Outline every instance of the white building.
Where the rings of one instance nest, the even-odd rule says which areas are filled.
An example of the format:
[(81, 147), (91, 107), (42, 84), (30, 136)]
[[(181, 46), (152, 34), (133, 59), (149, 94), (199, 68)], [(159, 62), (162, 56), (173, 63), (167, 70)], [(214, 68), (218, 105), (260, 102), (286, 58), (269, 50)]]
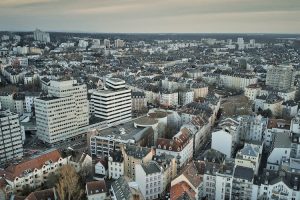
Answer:
[(67, 81), (50, 81), (50, 86), (48, 86), (48, 95), (55, 97), (71, 97), (73, 98), (75, 102), (75, 107), (74, 105), (73, 109), (76, 113), (77, 123), (79, 127), (87, 126), (89, 123), (89, 115), (87, 95), (87, 88), (85, 84), (80, 84), (75, 80), (69, 80)]
[(39, 187), (46, 181), (49, 174), (54, 173), (60, 168), (64, 165), (68, 163), (67, 158), (62, 158), (60, 153), (56, 150), (51, 149), (51, 150), (46, 151), (39, 155), (34, 156), (17, 164), (12, 164), (8, 167), (3, 170), (0, 170), (0, 174), (1, 176), (5, 175), (5, 179), (13, 189), (15, 191), (21, 191), (25, 185), (35, 188)]
[(254, 75), (248, 74), (229, 73), (221, 73), (220, 76), (219, 84), (227, 88), (231, 88), (236, 89), (245, 90), (246, 87), (250, 85), (257, 84), (257, 79)]
[(121, 151), (112, 151), (114, 152), (110, 152), (108, 160), (108, 177), (113, 179), (117, 179), (122, 176), (124, 175), (124, 159)]
[(234, 144), (234, 140), (233, 138), (234, 136), (228, 132), (227, 132), (224, 130), (220, 130), (212, 133), (212, 137), (211, 148), (215, 150), (219, 151), (225, 154), (228, 158), (232, 157), (233, 150)]
[(239, 50), (243, 50), (245, 47), (244, 39), (242, 37), (238, 37), (240, 38), (237, 38), (237, 42), (238, 48)]
[(246, 167), (251, 168), (254, 170), (255, 175), (258, 175), (258, 172), (261, 159), (262, 149), (263, 149), (262, 145), (257, 145), (249, 143), (245, 143), (244, 147), (240, 150), (237, 153), (235, 160), (235, 164), (237, 165)]
[(93, 103), (95, 115), (97, 117), (112, 123), (129, 120), (131, 119), (132, 104), (131, 95), (131, 90), (125, 87), (125, 81), (115, 78), (110, 78), (105, 81), (105, 90), (98, 90), (94, 92), (91, 97), (91, 100)]
[(160, 92), (160, 104), (166, 106), (177, 106), (178, 104), (178, 92), (174, 92), (162, 91), (164, 92)]
[(50, 34), (42, 31), (38, 29), (37, 28), (34, 32), (34, 40), (38, 41), (45, 42), (49, 43), (50, 41)]
[(194, 91), (190, 90), (192, 91), (182, 91), (182, 92), (180, 91), (178, 95), (179, 95), (178, 98), (179, 104), (184, 106), (185, 105), (189, 103), (193, 102), (194, 98)]
[(116, 39), (115, 42), (115, 48), (120, 48), (124, 47), (125, 43), (124, 41), (120, 39)]
[(43, 97), (35, 99), (35, 111), (36, 115), (37, 135), (39, 139), (50, 144), (64, 141), (72, 138), (76, 136), (78, 127), (76, 112), (74, 108), (76, 107), (75, 101), (73, 97), (69, 96), (70, 97), (60, 97), (62, 98), (54, 97)]
[(40, 96), (40, 93), (25, 93), (25, 100), (24, 102), (25, 106), (25, 110), (27, 113), (31, 113), (34, 107), (34, 100)]
[(108, 39), (104, 39), (104, 45), (106, 48), (110, 48), (110, 40)]
[(89, 44), (88, 41), (83, 40), (79, 40), (78, 47), (82, 48), (86, 48)]
[(107, 178), (108, 174), (108, 162), (107, 164), (106, 160), (103, 159), (97, 160), (95, 166), (95, 174), (97, 177), (93, 179), (98, 179), (96, 180), (100, 179), (104, 180), (104, 178)]
[(284, 133), (277, 133), (275, 136), (274, 143), (273, 141), (272, 149), (270, 152), (267, 162), (267, 169), (274, 170), (278, 170), (281, 164), (286, 161), (289, 160), (290, 156), (291, 148), (291, 139), (288, 133), (286, 132), (282, 132)]
[(159, 198), (161, 194), (163, 191), (163, 176), (162, 171), (159, 165), (154, 161), (148, 161), (150, 162), (139, 164), (137, 164), (135, 168), (135, 180), (139, 186), (139, 188), (144, 198), (144, 199), (148, 200), (155, 199)]
[(0, 161), (1, 163), (18, 158), (22, 158), (23, 154), (23, 141), (21, 129), (19, 121), (18, 115), (13, 113), (9, 111), (1, 111), (0, 109)]
[(261, 180), (258, 188), (257, 197), (259, 199), (284, 199), (295, 200), (300, 199), (299, 182), (300, 177), (298, 173), (294, 173), (286, 172), (282, 170), (277, 172), (275, 172), (271, 170), (268, 170), (262, 174), (260, 180)]

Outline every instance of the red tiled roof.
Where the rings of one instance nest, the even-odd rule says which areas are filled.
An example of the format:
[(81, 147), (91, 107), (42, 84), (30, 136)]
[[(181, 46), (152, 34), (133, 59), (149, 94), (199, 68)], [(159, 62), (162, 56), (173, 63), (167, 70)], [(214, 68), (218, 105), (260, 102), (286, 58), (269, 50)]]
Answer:
[(157, 148), (160, 149), (165, 149), (167, 150), (179, 152), (180, 151), (188, 144), (189, 140), (189, 135), (190, 137), (189, 131), (187, 128), (183, 128), (182, 130), (181, 128), (181, 134), (176, 137), (175, 137), (172, 139), (159, 138), (157, 141)]
[(45, 189), (47, 190), (36, 191), (29, 194), (25, 199), (26, 200), (57, 200), (58, 198), (59, 197), (55, 195), (55, 190), (53, 189)]
[(18, 164), (13, 164), (8, 167), (4, 170), (2, 170), (0, 171), (0, 175), (5, 176), (6, 179), (13, 180), (17, 177), (21, 177), (23, 172), (26, 170), (30, 170), (39, 169), (48, 161), (57, 162), (61, 156), (60, 152), (58, 150), (54, 150), (50, 152), (39, 156), (35, 158), (24, 161)]
[(184, 170), (182, 174), (184, 175), (195, 188), (197, 188), (203, 180), (203, 176), (205, 168), (205, 163), (203, 162), (193, 161), (189, 163), (188, 167)]
[(178, 184), (172, 186), (170, 192), (170, 196), (171, 200), (175, 200), (179, 199), (185, 192), (189, 197), (191, 199), (196, 199), (195, 196), (196, 194), (192, 189), (187, 183), (182, 181), (183, 182), (177, 183)]
[(87, 194), (90, 195), (92, 195), (102, 193), (106, 193), (107, 191), (106, 184), (104, 180), (100, 180), (98, 181), (87, 182), (86, 184)]

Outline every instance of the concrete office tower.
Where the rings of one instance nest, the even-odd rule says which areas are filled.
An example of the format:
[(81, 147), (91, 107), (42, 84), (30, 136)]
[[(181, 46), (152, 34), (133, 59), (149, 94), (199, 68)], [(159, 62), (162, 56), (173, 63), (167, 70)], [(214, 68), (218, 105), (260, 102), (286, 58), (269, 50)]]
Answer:
[(38, 29), (37, 28), (34, 32), (34, 40), (44, 42), (50, 42), (50, 34), (42, 31)]
[(88, 108), (89, 104), (87, 97), (87, 88), (85, 84), (78, 84), (76, 80), (70, 80), (66, 81), (50, 81), (50, 85), (48, 88), (48, 92), (49, 96), (58, 97), (67, 97), (72, 96), (75, 101), (75, 106), (71, 109), (75, 110), (76, 114), (76, 120), (79, 127), (87, 126), (89, 123), (89, 112)]
[(50, 86), (48, 86), (48, 97), (44, 97), (38, 98), (35, 101), (36, 123), (37, 127), (37, 136), (43, 141), (47, 143), (52, 144), (68, 140), (76, 137), (81, 134), (78, 130), (78, 128), (86, 126), (89, 124), (89, 120), (88, 105), (86, 85), (77, 84), (77, 80), (71, 80), (67, 81), (50, 81)]
[(292, 66), (272, 66), (268, 68), (267, 72), (266, 81), (266, 85), (272, 87), (272, 88), (277, 90), (284, 91), (292, 89), (294, 84), (294, 78), (295, 80), (294, 74), (294, 70)]
[(104, 45), (106, 48), (110, 48), (110, 40), (108, 39), (104, 39)]
[(132, 104), (131, 95), (131, 90), (125, 87), (125, 81), (120, 79), (114, 78), (108, 78), (105, 82), (105, 88), (102, 90), (98, 90), (93, 93), (91, 98), (93, 103), (94, 107), (95, 116), (104, 120), (106, 120), (110, 123), (114, 123), (122, 121), (131, 119)]
[(13, 113), (9, 111), (0, 111), (0, 163), (11, 160), (16, 158), (20, 158), (23, 156), (23, 152), (22, 135), (21, 128), (19, 122), (18, 114)]

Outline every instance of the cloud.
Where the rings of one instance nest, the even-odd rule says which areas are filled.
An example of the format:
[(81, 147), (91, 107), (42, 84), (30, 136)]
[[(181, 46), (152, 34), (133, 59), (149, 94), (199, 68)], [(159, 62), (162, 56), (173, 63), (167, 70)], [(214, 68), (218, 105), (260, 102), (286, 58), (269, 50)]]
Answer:
[(263, 31), (270, 32), (300, 32), (299, 20), (300, 12), (300, 0), (193, 0), (86, 0), (0, 0), (0, 23), (2, 29), (24, 27), (26, 24), (27, 29), (33, 27), (39, 27), (49, 30), (80, 30), (84, 31), (117, 32), (231, 32), (259, 32)]

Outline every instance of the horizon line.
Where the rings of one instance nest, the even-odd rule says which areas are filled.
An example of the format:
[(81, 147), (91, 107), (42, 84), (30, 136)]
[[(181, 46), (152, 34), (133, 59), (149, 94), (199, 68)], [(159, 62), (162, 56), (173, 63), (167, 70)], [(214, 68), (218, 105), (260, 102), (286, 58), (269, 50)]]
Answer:
[(99, 32), (85, 31), (87, 32), (81, 31), (73, 31), (53, 30), (45, 30), (38, 28), (37, 28), (33, 30), (1, 30), (0, 32), (20, 32), (22, 33), (33, 32), (37, 29), (39, 29), (45, 32), (54, 33), (73, 33), (92, 34), (234, 34), (253, 35), (271, 35), (269, 34), (277, 35), (281, 34), (294, 35), (299, 35), (300, 37), (300, 33), (296, 33), (272, 32)]

